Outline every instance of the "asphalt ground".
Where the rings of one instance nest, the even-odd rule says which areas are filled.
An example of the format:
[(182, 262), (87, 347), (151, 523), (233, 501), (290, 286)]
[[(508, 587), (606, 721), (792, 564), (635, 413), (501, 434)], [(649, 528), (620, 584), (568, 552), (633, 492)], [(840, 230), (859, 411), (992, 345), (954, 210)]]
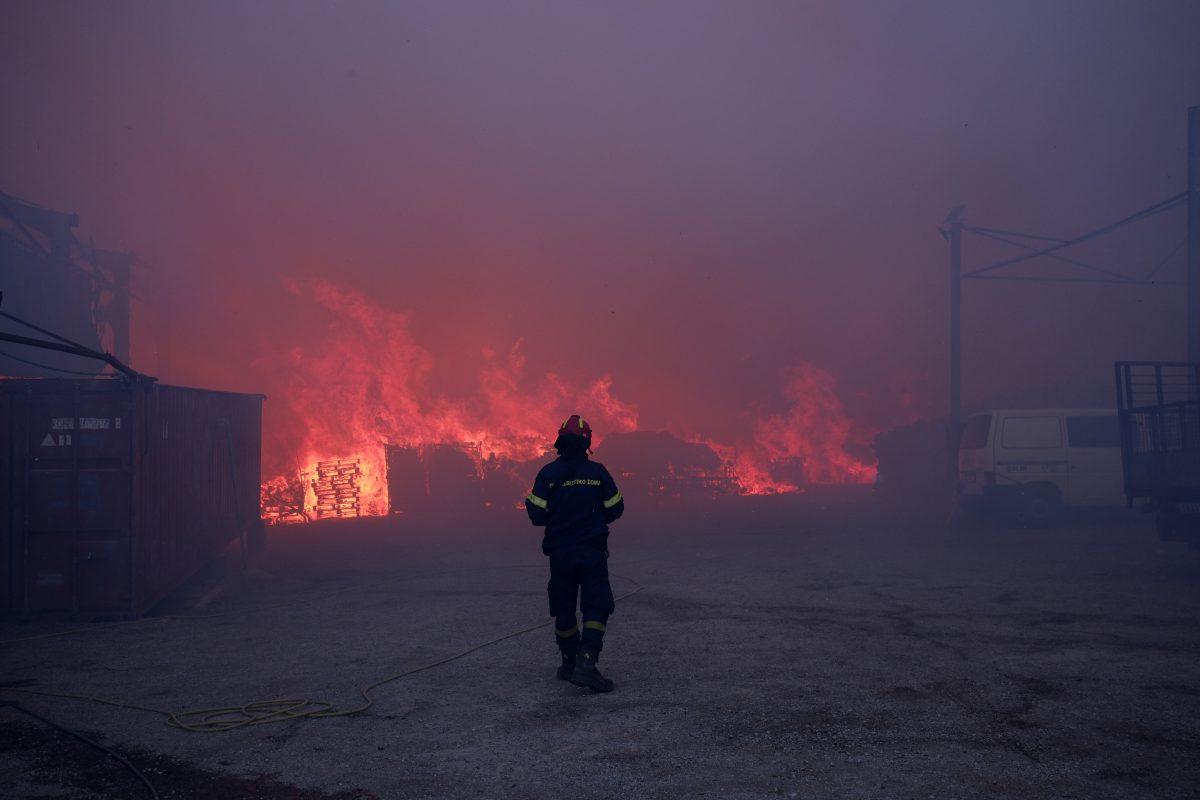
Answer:
[[(554, 679), (557, 653), (549, 625), (377, 688), (371, 710), (351, 717), (293, 720), (210, 734), (173, 729), (151, 712), (0, 690), (0, 700), (10, 700), (113, 748), (143, 770), (163, 798), (773, 798), (1179, 798), (1200, 796), (1200, 554), (1157, 541), (1148, 520), (1135, 512), (1074, 518), (1049, 531), (897, 514), (854, 491), (772, 501), (651, 512), (634, 504), (612, 533), (610, 570), (619, 600), (600, 664), (618, 688), (601, 696)], [(269, 549), (241, 573), (234, 558), (142, 623), (82, 625), (84, 632), (2, 644), (0, 681), (35, 680), (34, 689), (103, 698), (167, 711), (233, 705), (274, 698), (315, 699), (348, 709), (360, 702), (355, 688), (546, 620), (546, 567), (535, 530), (514, 517), (451, 522), (375, 520), (273, 529)], [(118, 762), (11, 707), (0, 708), (0, 795), (45, 799), (150, 796)], [(58, 621), (0, 623), (0, 639), (11, 640), (82, 627)]]

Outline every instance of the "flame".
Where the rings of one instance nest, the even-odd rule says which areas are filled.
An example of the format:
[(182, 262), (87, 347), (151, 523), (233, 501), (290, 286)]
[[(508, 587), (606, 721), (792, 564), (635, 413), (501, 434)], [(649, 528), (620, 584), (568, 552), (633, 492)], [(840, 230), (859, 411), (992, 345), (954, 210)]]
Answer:
[(799, 487), (792, 483), (774, 479), (771, 475), (770, 462), (756, 445), (744, 449), (713, 443), (709, 443), (726, 464), (731, 479), (738, 488), (740, 494), (756, 496), (792, 493), (799, 491)]
[(802, 363), (783, 372), (782, 392), (789, 405), (784, 413), (760, 417), (753, 425), (753, 436), (750, 440), (731, 445), (695, 436), (685, 437), (690, 441), (705, 444), (720, 456), (729, 479), (742, 495), (768, 495), (800, 492), (805, 484), (868, 484), (875, 479), (876, 466), (852, 454), (854, 440), (869, 439), (876, 432), (853, 424), (836, 390), (836, 381), (830, 373), (811, 363)]
[[(637, 429), (637, 409), (614, 396), (611, 376), (603, 375), (585, 386), (574, 386), (551, 372), (532, 383), (524, 381), (526, 362), (518, 340), (502, 359), (485, 350), (486, 364), (479, 377), (479, 391), (469, 399), (456, 401), (434, 393), (429, 382), (435, 359), (412, 336), (407, 315), (380, 307), (362, 294), (321, 281), (287, 287), (294, 294), (311, 299), (321, 309), (330, 313), (328, 327), (316, 349), (293, 349), (290, 354), (291, 377), (287, 389), (288, 402), (305, 424), (302, 442), (298, 442), (295, 476), (278, 476), (264, 484), (264, 498), (276, 499), (282, 491), (304, 492), (303, 510), (312, 517), (317, 505), (312, 479), (324, 461), (357, 462), (356, 482), (358, 513), (367, 516), (388, 514), (385, 444), (416, 446), (451, 444), (472, 454), (482, 477), (482, 459), (528, 460), (545, 454), (548, 434), (574, 409), (587, 409), (588, 416), (604, 431), (629, 431)], [(279, 512), (274, 501), (267, 518), (282, 521), (297, 515)]]
[[(547, 454), (548, 434), (570, 413), (581, 410), (600, 432), (638, 431), (638, 409), (613, 395), (613, 380), (608, 374), (578, 386), (551, 372), (530, 381), (520, 339), (502, 356), (486, 349), (476, 392), (466, 399), (451, 399), (432, 390), (433, 355), (414, 340), (406, 313), (383, 308), (363, 294), (322, 280), (287, 286), (294, 295), (311, 301), (328, 320), (317, 347), (291, 350), (286, 398), (305, 428), (293, 448), (294, 471), (263, 483), (263, 516), (271, 521), (297, 521), (328, 516), (382, 515), (389, 512), (385, 445), (421, 448), (438, 445), (454, 447), (472, 458), (478, 479)], [(717, 474), (706, 474), (672, 463), (659, 488), (662, 495), (674, 495), (680, 486), (698, 487), (709, 493), (776, 494), (800, 491), (802, 483), (862, 483), (874, 479), (875, 467), (851, 454), (850, 445), (856, 430), (836, 392), (836, 382), (829, 373), (810, 363), (785, 371), (782, 392), (789, 405), (783, 413), (758, 418), (747, 441), (731, 444), (686, 435), (684, 440), (709, 446), (723, 464)]]
[(819, 484), (868, 483), (875, 479), (876, 467), (851, 454), (850, 445), (855, 429), (836, 391), (836, 381), (830, 373), (811, 364), (803, 363), (784, 372), (783, 396), (790, 402), (785, 414), (768, 416), (757, 423), (753, 455), (749, 461), (747, 475), (751, 485), (770, 494), (778, 488), (759, 482), (763, 458), (772, 463), (794, 459), (802, 463), (806, 481)]

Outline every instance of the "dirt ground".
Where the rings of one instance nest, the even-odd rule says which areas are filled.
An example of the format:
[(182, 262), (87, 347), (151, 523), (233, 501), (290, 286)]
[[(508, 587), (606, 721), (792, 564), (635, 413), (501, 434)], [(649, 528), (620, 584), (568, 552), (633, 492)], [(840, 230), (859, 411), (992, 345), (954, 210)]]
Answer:
[[(1135, 513), (1077, 518), (1049, 531), (907, 518), (872, 505), (866, 494), (812, 495), (802, 499), (650, 514), (632, 504), (610, 540), (615, 592), (641, 591), (619, 602), (600, 666), (618, 683), (615, 693), (597, 696), (555, 679), (556, 652), (549, 626), (378, 688), (371, 711), (351, 717), (294, 720), (214, 734), (175, 730), (152, 712), (4, 691), (0, 695), (110, 746), (143, 770), (163, 798), (770, 798), (1179, 798), (1200, 796), (1200, 554), (1158, 542), (1147, 520)], [(0, 681), (36, 680), (36, 689), (110, 699), (170, 712), (290, 697), (354, 706), (358, 687), (546, 619), (545, 569), (536, 531), (517, 518), (438, 528), (421, 522), (377, 520), (274, 530), (270, 549), (242, 575), (213, 572), (146, 622), (86, 625), (83, 633), (13, 642), (79, 625), (11, 622), (0, 625)], [(33, 798), (149, 797), (122, 765), (13, 708), (0, 708), (0, 795)]]

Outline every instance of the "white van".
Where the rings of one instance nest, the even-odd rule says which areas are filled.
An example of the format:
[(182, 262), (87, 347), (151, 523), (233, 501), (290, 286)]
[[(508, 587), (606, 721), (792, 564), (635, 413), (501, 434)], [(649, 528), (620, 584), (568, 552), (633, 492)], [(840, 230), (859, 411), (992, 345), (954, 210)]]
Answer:
[(1018, 510), (1032, 522), (1041, 523), (1051, 518), (1061, 507), (1125, 506), (1119, 430), (1115, 411), (1103, 409), (992, 410), (969, 417), (960, 438), (958, 496), (963, 507), (994, 510), (1004, 508)]

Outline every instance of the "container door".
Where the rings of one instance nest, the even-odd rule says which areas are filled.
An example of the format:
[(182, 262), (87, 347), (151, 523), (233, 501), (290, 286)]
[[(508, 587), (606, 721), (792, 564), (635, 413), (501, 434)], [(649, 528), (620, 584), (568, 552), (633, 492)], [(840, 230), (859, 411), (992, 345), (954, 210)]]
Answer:
[(25, 534), (26, 563), (25, 580), (25, 607), (28, 612), (70, 612), (75, 610), (74, 539), (74, 398), (69, 389), (60, 393), (39, 392), (29, 395), (27, 438), (28, 456), (28, 522)]
[(0, 489), (6, 500), (0, 507), (0, 614), (10, 613), (17, 608), (13, 592), (15, 582), (16, 551), (15, 516), (17, 512), (16, 493), (20, 490), (13, 481), (16, 439), (14, 435), (13, 403), (11, 395), (7, 392), (0, 391)]
[(25, 582), (25, 609), (30, 612), (65, 612), (98, 615), (128, 615), (131, 605), (129, 397), (127, 391), (85, 383), (59, 384), (30, 394), (27, 431), (29, 496), (28, 525), (24, 537), (29, 559)]

